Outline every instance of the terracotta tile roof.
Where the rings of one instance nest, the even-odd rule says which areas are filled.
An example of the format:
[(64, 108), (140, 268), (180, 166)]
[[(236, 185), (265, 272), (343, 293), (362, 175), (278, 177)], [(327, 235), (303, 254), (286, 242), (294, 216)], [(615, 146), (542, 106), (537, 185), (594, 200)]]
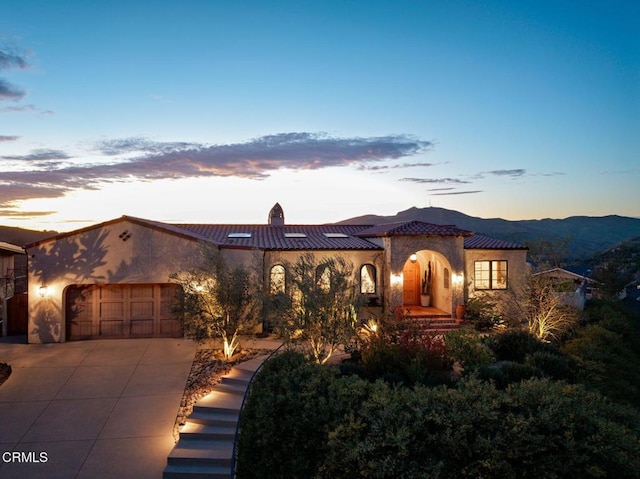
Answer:
[(529, 249), (525, 246), (517, 243), (501, 240), (480, 235), (474, 235), (464, 239), (464, 249), (522, 249), (524, 250)]
[(382, 224), (370, 227), (358, 233), (358, 236), (365, 237), (392, 236), (423, 235), (458, 236), (471, 236), (473, 232), (461, 229), (451, 225), (440, 225), (413, 220), (411, 221)]
[(256, 248), (266, 250), (383, 250), (381, 246), (358, 236), (357, 233), (370, 227), (366, 225), (287, 225), (277, 226), (261, 224), (250, 225), (232, 224), (174, 224), (169, 226), (211, 242), (221, 247), (230, 248)]

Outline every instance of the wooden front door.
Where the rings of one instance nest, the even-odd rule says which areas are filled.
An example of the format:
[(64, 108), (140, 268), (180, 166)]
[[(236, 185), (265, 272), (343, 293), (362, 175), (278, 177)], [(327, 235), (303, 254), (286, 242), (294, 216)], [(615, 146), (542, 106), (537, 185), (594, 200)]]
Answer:
[(403, 305), (419, 305), (419, 300), (420, 287), (419, 276), (420, 270), (419, 263), (408, 261), (405, 265), (403, 271)]

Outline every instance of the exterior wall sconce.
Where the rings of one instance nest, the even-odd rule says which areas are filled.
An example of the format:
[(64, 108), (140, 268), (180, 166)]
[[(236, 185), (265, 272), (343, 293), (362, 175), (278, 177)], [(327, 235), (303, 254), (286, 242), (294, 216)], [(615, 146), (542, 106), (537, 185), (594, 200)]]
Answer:
[(464, 276), (461, 272), (460, 274), (454, 273), (452, 276), (452, 280), (454, 285), (460, 285), (463, 283), (464, 279)]
[(43, 298), (47, 297), (49, 293), (49, 288), (44, 284), (42, 284), (39, 288), (38, 292), (39, 292), (40, 297)]
[(397, 274), (392, 273), (390, 279), (391, 285), (401, 285), (403, 282), (403, 277), (402, 273), (395, 273)]
[(412, 253), (414, 254), (411, 254), (409, 258), (412, 263), (415, 263), (417, 261), (417, 257), (416, 253)]

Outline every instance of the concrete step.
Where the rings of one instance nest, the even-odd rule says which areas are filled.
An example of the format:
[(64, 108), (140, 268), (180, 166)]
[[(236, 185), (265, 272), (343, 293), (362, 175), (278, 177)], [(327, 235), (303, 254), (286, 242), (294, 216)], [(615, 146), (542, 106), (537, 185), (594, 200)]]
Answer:
[(226, 376), (222, 378), (218, 386), (221, 385), (230, 385), (238, 387), (242, 387), (246, 389), (250, 383), (251, 376), (243, 375), (244, 376), (232, 377)]
[(243, 396), (247, 389), (248, 385), (247, 383), (243, 383), (227, 382), (223, 381), (215, 386), (215, 390), (219, 392), (226, 392), (232, 394), (237, 394)]
[(163, 474), (163, 479), (230, 479), (230, 466), (208, 465), (176, 465), (172, 464), (165, 467)]
[(188, 418), (187, 421), (180, 431), (180, 444), (183, 440), (234, 440), (237, 429), (237, 424), (226, 425), (204, 424), (191, 421)]
[(213, 389), (211, 393), (200, 399), (195, 405), (180, 433), (180, 439), (168, 457), (163, 479), (230, 479), (231, 472), (233, 449), (238, 422), (244, 396), (254, 374), (267, 356), (257, 357), (232, 368)]
[(194, 405), (194, 409), (204, 407), (209, 407), (221, 409), (234, 410), (239, 411), (242, 405), (243, 395), (226, 391), (222, 391), (218, 389), (218, 386), (215, 386), (212, 392), (202, 398)]
[(195, 409), (187, 419), (187, 423), (190, 422), (205, 425), (212, 425), (232, 427), (236, 427), (238, 422), (239, 410), (218, 409), (220, 408), (198, 407), (200, 408)]
[(247, 372), (253, 374), (260, 366), (268, 356), (268, 355), (263, 355), (250, 359), (252, 360), (245, 361), (233, 367), (233, 370), (237, 369), (239, 371), (247, 373)]
[(229, 440), (197, 440), (181, 441), (176, 445), (167, 458), (168, 464), (204, 464), (226, 466), (230, 466), (233, 453), (233, 449), (234, 439)]

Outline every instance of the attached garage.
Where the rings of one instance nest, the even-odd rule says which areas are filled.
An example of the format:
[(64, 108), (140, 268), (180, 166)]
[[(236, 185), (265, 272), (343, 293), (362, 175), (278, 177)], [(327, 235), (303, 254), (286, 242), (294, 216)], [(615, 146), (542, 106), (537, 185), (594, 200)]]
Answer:
[(182, 335), (179, 321), (171, 316), (171, 306), (175, 297), (177, 285), (173, 284), (108, 284), (106, 285), (73, 285), (66, 288), (65, 297), (66, 340), (73, 340), (107, 338), (177, 337)]

